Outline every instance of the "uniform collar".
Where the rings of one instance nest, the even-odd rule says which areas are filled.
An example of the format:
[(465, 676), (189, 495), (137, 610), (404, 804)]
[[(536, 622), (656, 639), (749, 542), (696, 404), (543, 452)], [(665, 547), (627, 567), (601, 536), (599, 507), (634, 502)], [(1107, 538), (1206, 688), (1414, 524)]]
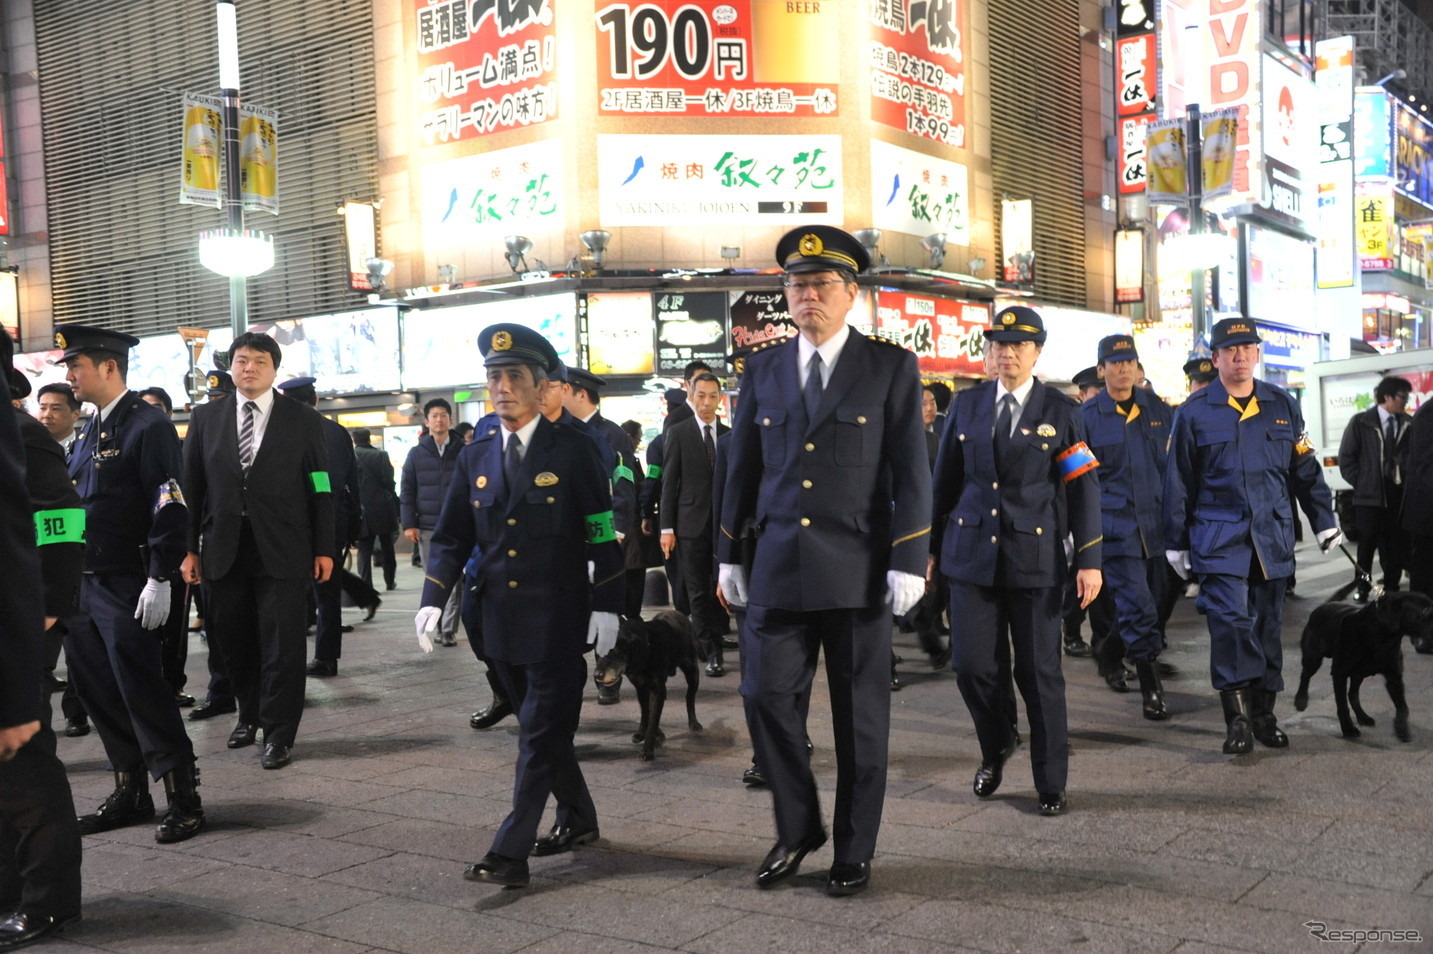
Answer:
[(1008, 391), (998, 377), (995, 381), (995, 399), (997, 407), (1007, 393), (1013, 395), (1018, 407), (1023, 408), (1027, 401), (1036, 381), (1032, 374), (1024, 383), (1018, 386), (1012, 391)]
[(114, 399), (99, 410), (97, 417), (99, 423), (104, 423), (116, 408), (130, 392), (126, 390), (120, 392)]
[(833, 369), (850, 337), (851, 329), (850, 324), (846, 324), (818, 347), (814, 345), (802, 335), (798, 335), (798, 361), (802, 367), (808, 366), (813, 354), (819, 353), (825, 366), (829, 369)]

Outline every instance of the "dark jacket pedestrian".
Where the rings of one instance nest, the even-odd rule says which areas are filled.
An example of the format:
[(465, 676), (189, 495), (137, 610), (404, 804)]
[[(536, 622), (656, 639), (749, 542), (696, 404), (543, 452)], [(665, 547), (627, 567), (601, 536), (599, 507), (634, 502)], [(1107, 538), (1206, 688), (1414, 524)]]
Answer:
[(401, 525), (404, 529), (413, 528), (426, 532), (434, 529), (445, 497), (449, 480), (454, 472), (457, 455), (464, 445), (461, 441), (450, 438), (440, 451), (433, 437), (425, 434), (410, 451), (402, 469), (400, 500)]

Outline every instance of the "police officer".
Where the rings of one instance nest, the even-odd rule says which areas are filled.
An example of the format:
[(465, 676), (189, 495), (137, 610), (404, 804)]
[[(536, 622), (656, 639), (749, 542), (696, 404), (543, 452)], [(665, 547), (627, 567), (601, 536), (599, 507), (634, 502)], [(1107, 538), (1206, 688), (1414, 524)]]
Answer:
[[(1064, 654), (1068, 656), (1081, 657), (1093, 655), (1096, 647), (1102, 646), (1108, 636), (1113, 613), (1109, 605), (1108, 591), (1104, 590), (1089, 607), (1082, 606), (1075, 593), (1075, 581), (1072, 576), (1066, 583), (1062, 629)], [(1091, 400), (1103, 390), (1104, 384), (1097, 366), (1091, 366), (1078, 371), (1072, 380), (1076, 390), (1076, 401), (1082, 405)], [(1118, 664), (1114, 669), (1110, 669), (1101, 662), (1100, 674), (1115, 692), (1127, 692), (1123, 663), (1117, 660)], [(1091, 638), (1088, 644), (1084, 641), (1081, 630), (1088, 616), (1091, 627)]]
[(1192, 395), (1210, 384), (1218, 377), (1218, 373), (1214, 368), (1212, 356), (1195, 355), (1183, 365), (1183, 371), (1187, 378), (1189, 395)]
[(66, 638), (66, 648), (81, 699), (95, 724), (115, 773), (116, 788), (94, 813), (79, 818), (82, 833), (102, 832), (150, 819), (155, 813), (144, 772), (164, 782), (169, 809), (155, 831), (160, 843), (188, 840), (204, 828), (205, 816), (198, 793), (194, 752), (162, 670), (160, 642), (156, 633), (170, 613), (170, 587), (177, 584), (188, 514), (178, 480), (181, 469), (179, 437), (165, 415), (126, 387), (128, 355), (138, 338), (76, 323), (58, 326), (55, 339), (76, 397), (99, 407), (73, 450), (68, 469), (86, 509), (86, 553), (79, 614)]
[(1291, 495), (1299, 500), (1325, 553), (1342, 541), (1313, 444), (1306, 435), (1298, 403), (1289, 393), (1253, 376), (1260, 359), (1260, 339), (1251, 320), (1235, 317), (1217, 322), (1210, 338), (1218, 379), (1190, 397), (1176, 413), (1165, 487), (1167, 559), (1183, 578), (1192, 572), (1201, 586), (1196, 608), (1206, 616), (1211, 638), (1211, 680), (1220, 694), (1227, 727), (1225, 754), (1247, 754), (1255, 738), (1268, 747), (1288, 746), (1273, 711), (1277, 693), (1283, 688), (1281, 634), (1282, 604), (1287, 580), (1294, 570), (1294, 513)]
[(1114, 603), (1115, 623), (1111, 637), (1121, 640), (1124, 654), (1135, 666), (1141, 690), (1144, 718), (1157, 721), (1169, 718), (1156, 661), (1165, 644), (1158, 617), (1158, 603), (1165, 589), (1167, 565), (1163, 555), (1163, 483), (1172, 414), (1163, 400), (1135, 384), (1141, 374), (1134, 339), (1128, 335), (1111, 335), (1098, 344), (1099, 368), (1105, 386), (1101, 392), (1081, 407), (1088, 442), (1100, 464), (1099, 479), (1103, 525), (1102, 568), (1106, 587)]
[[(890, 710), (891, 613), (903, 617), (923, 595), (924, 544), (929, 528), (930, 479), (920, 413), (921, 387), (915, 355), (886, 340), (853, 332), (846, 319), (858, 298), (857, 274), (869, 266), (869, 255), (851, 235), (830, 226), (792, 229), (777, 243), (776, 256), (797, 336), (763, 344), (747, 358), (731, 436), (716, 540), (719, 582), (728, 604), (746, 607), (742, 687), (758, 763), (771, 788), (778, 840), (757, 871), (757, 887), (769, 888), (795, 874), (805, 856), (828, 840), (805, 744), (803, 702), (824, 649), (837, 755), (834, 861), (826, 880), (829, 895), (850, 895), (867, 889), (886, 787)], [(741, 537), (748, 528), (756, 537), (750, 572), (743, 566)]]
[[(1067, 565), (1062, 524), (1068, 521), (1078, 600), (1087, 607), (1101, 589), (1099, 487), (1092, 472), (1098, 464), (1085, 443), (1082, 419), (1075, 401), (1033, 378), (1033, 370), (1047, 337), (1041, 316), (1029, 307), (1015, 306), (1001, 311), (984, 335), (998, 365), (998, 378), (958, 393), (953, 401), (935, 472), (931, 557), (951, 583), (952, 663), (960, 690), (975, 724), (983, 758), (972, 785), (978, 798), (993, 796), (1018, 739), (1001, 704), (996, 651), (1002, 622), (1007, 622), (1014, 650), (1014, 674), (1031, 726), (1031, 760), (1040, 813), (1051, 816), (1067, 811), (1068, 739), (1063, 675), (1060, 668), (1060, 616)], [(1059, 512), (1062, 494), (1066, 500), (1063, 520)]]
[[(569, 426), (548, 421), (540, 412), (540, 392), (559, 360), (547, 339), (516, 323), (486, 327), (477, 337), (488, 369), (488, 388), (501, 425), (486, 427), (460, 454), (431, 541), (421, 608), (414, 620), (421, 646), (428, 652), (445, 604), (475, 546), (481, 555), (472, 577), (482, 647), (517, 712), (520, 729), (512, 811), (502, 823), (487, 855), (464, 870), (466, 879), (516, 887), (529, 883), (528, 856), (560, 853), (598, 837), (598, 820), (573, 745), (586, 680), (585, 649), (594, 641), (600, 655), (615, 645), (622, 600), (623, 559), (612, 522), (610, 475), (597, 460), (591, 439)], [(549, 795), (557, 800), (557, 822), (547, 836), (535, 836)]]

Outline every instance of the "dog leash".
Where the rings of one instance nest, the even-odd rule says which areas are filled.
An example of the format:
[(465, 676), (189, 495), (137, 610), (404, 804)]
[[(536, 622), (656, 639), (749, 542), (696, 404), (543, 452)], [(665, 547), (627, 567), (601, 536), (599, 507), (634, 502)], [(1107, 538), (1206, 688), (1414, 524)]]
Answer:
[(1351, 555), (1344, 544), (1340, 543), (1338, 547), (1348, 559), (1355, 569), (1357, 579), (1371, 587), (1375, 584), (1370, 573), (1366, 572), (1357, 562), (1353, 555)]

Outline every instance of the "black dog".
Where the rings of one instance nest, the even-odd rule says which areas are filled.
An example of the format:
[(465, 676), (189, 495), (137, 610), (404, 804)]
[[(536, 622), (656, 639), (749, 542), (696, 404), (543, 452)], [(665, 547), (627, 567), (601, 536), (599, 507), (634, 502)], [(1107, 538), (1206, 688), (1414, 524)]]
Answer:
[(622, 618), (616, 643), (607, 655), (598, 660), (596, 676), (604, 685), (614, 685), (625, 674), (634, 687), (639, 701), (641, 722), (631, 741), (642, 744), (642, 759), (647, 762), (654, 758), (655, 748), (664, 741), (660, 721), (667, 694), (666, 681), (680, 669), (685, 676), (687, 685), (686, 701), (689, 729), (700, 732), (703, 728), (695, 715), (695, 700), (700, 678), (695, 640), (689, 620), (681, 614), (666, 610), (649, 621)]
[(1310, 678), (1321, 668), (1323, 658), (1332, 658), (1331, 673), (1339, 721), (1345, 739), (1361, 736), (1349, 714), (1350, 705), (1359, 724), (1372, 727), (1376, 723), (1360, 706), (1359, 689), (1364, 678), (1382, 674), (1395, 708), (1394, 731), (1400, 741), (1409, 742), (1408, 709), (1404, 691), (1401, 640), (1407, 634), (1417, 642), (1427, 640), (1433, 632), (1433, 600), (1414, 592), (1388, 592), (1361, 607), (1332, 601), (1314, 609), (1302, 634), (1302, 672), (1294, 707), (1301, 712), (1307, 708)]

